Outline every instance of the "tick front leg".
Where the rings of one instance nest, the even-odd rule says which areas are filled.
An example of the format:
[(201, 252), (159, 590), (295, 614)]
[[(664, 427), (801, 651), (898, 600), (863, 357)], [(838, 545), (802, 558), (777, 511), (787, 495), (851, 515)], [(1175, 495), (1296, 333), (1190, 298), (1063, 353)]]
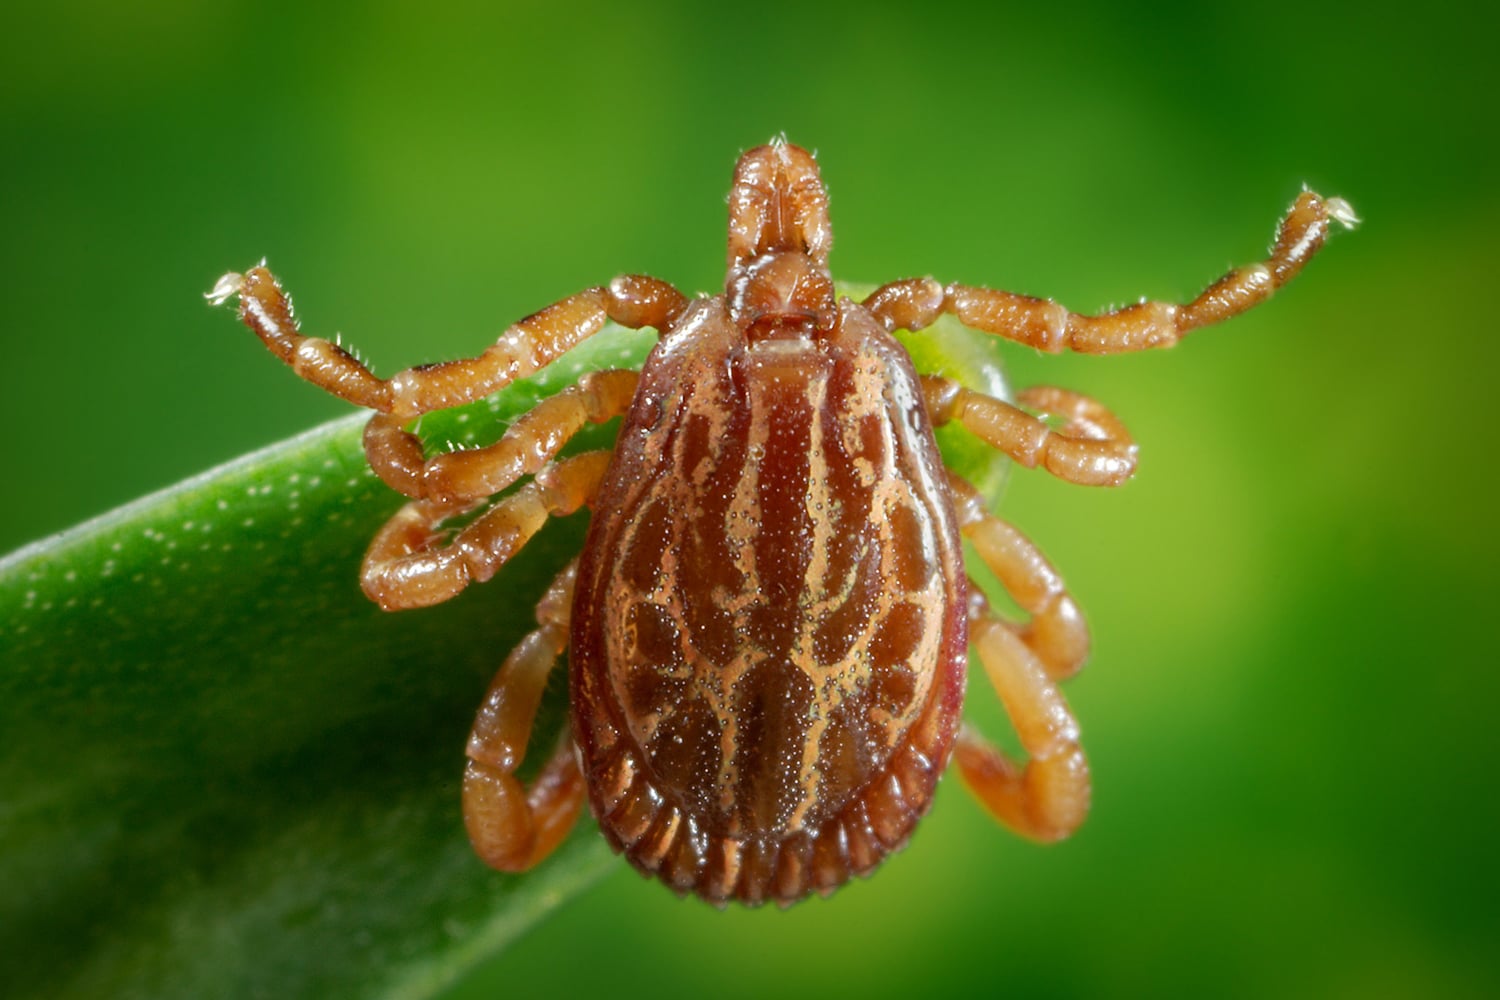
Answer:
[(1009, 525), (986, 513), (976, 490), (956, 477), (952, 478), (961, 532), (1032, 620), (1022, 628), (997, 618), (977, 585), (970, 581), (970, 640), (1029, 757), (1023, 765), (1015, 763), (967, 725), (960, 729), (954, 755), (965, 783), (996, 818), (1015, 831), (1034, 840), (1049, 842), (1066, 838), (1084, 821), (1090, 804), (1091, 786), (1087, 763), (1080, 744), (1078, 726), (1056, 682), (1077, 672), (1088, 655), (1089, 639), (1086, 625), (1056, 572), (1030, 541)]
[(478, 505), (471, 501), (449, 502), (416, 499), (399, 510), (376, 535), (365, 557), (360, 580), (365, 593), (385, 610), (427, 606), (452, 598), (471, 582), (486, 581), (538, 531), (550, 516), (570, 514), (593, 500), (611, 456), (608, 450), (583, 453), (544, 468), (532, 479), (458, 532), (449, 544), (442, 544), (441, 523), (470, 512)]
[(422, 440), (405, 429), (406, 420), (387, 414), (376, 414), (366, 426), (363, 439), (366, 456), (373, 470), (389, 485), (407, 496), (443, 502), (477, 500), (500, 492), (523, 476), (537, 473), (587, 422), (602, 423), (622, 414), (630, 407), (640, 374), (629, 370), (609, 370), (585, 374), (578, 383), (544, 400), (516, 420), (496, 443), (480, 449), (448, 452), (425, 459)]
[(547, 679), (568, 642), (570, 612), (577, 561), (560, 573), (536, 607), (538, 628), (526, 636), (505, 661), (488, 691), (471, 733), (463, 789), (463, 805), (466, 828), (476, 853), (488, 866), (514, 873), (531, 868), (552, 852), (575, 824), (584, 798), (585, 786), (576, 761), (570, 729), (566, 726), (552, 755), (527, 789), (514, 775), (523, 760)]
[(1017, 394), (1017, 401), (1044, 414), (1065, 419), (1063, 426), (1055, 430), (1048, 423), (1003, 400), (970, 390), (949, 379), (935, 376), (920, 377), (929, 416), (937, 427), (957, 419), (966, 429), (1029, 469), (1041, 465), (1057, 477), (1084, 485), (1117, 486), (1131, 477), (1137, 465), (1137, 448), (1124, 426), (1109, 410), (1089, 397), (1056, 387), (1032, 387)]
[(1351, 228), (1359, 222), (1348, 202), (1303, 191), (1282, 222), (1268, 260), (1228, 272), (1187, 305), (1145, 301), (1094, 316), (1073, 313), (1051, 300), (953, 283), (945, 286), (931, 279), (908, 279), (877, 288), (863, 303), (892, 329), (920, 330), (944, 313), (952, 314), (965, 325), (1049, 352), (1071, 351), (1105, 354), (1171, 346), (1190, 331), (1231, 318), (1267, 299), (1300, 271), (1325, 243), (1331, 220)]
[(289, 298), (265, 266), (256, 266), (244, 274), (226, 273), (206, 296), (214, 305), (239, 296), (239, 316), (263, 342), (301, 377), (352, 403), (405, 419), (477, 400), (539, 369), (602, 328), (607, 318), (629, 327), (664, 327), (688, 303), (685, 297), (669, 284), (645, 276), (621, 276), (607, 286), (588, 289), (555, 303), (507, 329), (496, 343), (476, 357), (410, 368), (382, 380), (342, 347), (325, 339), (302, 335)]

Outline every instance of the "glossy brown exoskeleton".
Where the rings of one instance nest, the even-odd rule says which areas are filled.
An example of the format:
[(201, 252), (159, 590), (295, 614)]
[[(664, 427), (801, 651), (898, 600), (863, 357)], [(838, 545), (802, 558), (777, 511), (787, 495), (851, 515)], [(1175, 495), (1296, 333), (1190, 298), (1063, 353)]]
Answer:
[[(988, 512), (974, 490), (943, 467), (932, 427), (953, 420), (1019, 462), (1085, 485), (1118, 485), (1133, 474), (1137, 450), (1119, 421), (1095, 401), (1058, 388), (1029, 388), (1010, 403), (916, 371), (891, 330), (923, 328), (947, 312), (968, 326), (1049, 351), (1117, 352), (1162, 346), (1265, 300), (1321, 247), (1331, 221), (1356, 222), (1348, 203), (1303, 192), (1284, 221), (1268, 261), (1230, 272), (1186, 306), (1146, 302), (1097, 316), (1076, 315), (1047, 300), (924, 279), (891, 282), (860, 302), (836, 298), (827, 262), (831, 241), (825, 193), (812, 155), (776, 141), (742, 156), (731, 187), (728, 273), (723, 295), (690, 299), (657, 279), (631, 275), (572, 296), (516, 324), (478, 358), (410, 369), (383, 381), (335, 344), (300, 334), (286, 297), (264, 266), (222, 278), (209, 298), (239, 297), (241, 318), (304, 378), (376, 413), (364, 434), (370, 465), (410, 501), (373, 540), (360, 578), (367, 594), (387, 610), (435, 604), (494, 574), (551, 515), (592, 508), (586, 544), (538, 604), (538, 626), (505, 661), (481, 709), (469, 742), (463, 811), (476, 852), (496, 869), (523, 871), (557, 847), (587, 797), (606, 837), (642, 871), (710, 901), (791, 902), (868, 872), (907, 841), (951, 756), (980, 800), (1005, 824), (1038, 841), (1065, 838), (1085, 818), (1091, 785), (1075, 722), (1057, 687), (1088, 655), (1088, 630), (1059, 577), (1030, 541)], [(407, 424), (419, 414), (476, 400), (545, 365), (609, 320), (662, 332), (642, 371), (595, 372), (520, 418), (494, 446), (427, 457)], [(570, 650), (571, 725), (529, 788), (515, 778), (549, 671)], [(1029, 757), (1015, 763), (958, 722), (971, 646), (990, 677)], [(962, 536), (1031, 618), (1022, 625), (998, 619), (965, 574)], [(582, 425), (624, 415), (615, 449), (555, 460), (561, 447)], [(442, 524), (490, 504), (449, 540)]]

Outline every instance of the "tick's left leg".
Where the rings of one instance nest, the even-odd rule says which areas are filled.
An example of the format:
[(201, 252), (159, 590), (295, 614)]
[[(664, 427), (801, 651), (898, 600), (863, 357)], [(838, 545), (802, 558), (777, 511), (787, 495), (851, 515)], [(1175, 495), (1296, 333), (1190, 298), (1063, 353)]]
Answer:
[(238, 296), (240, 318), (270, 349), (304, 379), (352, 403), (406, 420), (437, 410), (451, 408), (482, 398), (541, 368), (603, 328), (607, 319), (631, 328), (653, 326), (662, 330), (689, 301), (671, 285), (648, 276), (626, 275), (558, 301), (508, 328), (493, 345), (475, 357), (411, 367), (389, 378), (376, 377), (365, 364), (335, 342), (303, 334), (293, 314), (291, 300), (263, 264), (244, 273), (226, 273), (206, 297), (216, 305)]
[(949, 313), (970, 328), (1002, 336), (1047, 352), (1071, 351), (1104, 354), (1171, 346), (1190, 331), (1234, 317), (1267, 299), (1300, 271), (1325, 242), (1331, 220), (1350, 228), (1359, 222), (1348, 202), (1303, 191), (1282, 222), (1268, 260), (1230, 271), (1187, 304), (1146, 301), (1093, 316), (1074, 313), (1051, 300), (955, 283), (945, 286), (930, 278), (892, 282), (876, 290), (863, 303), (892, 329), (920, 330), (944, 313)]
[(588, 451), (550, 465), (446, 541), (440, 529), (444, 521), (464, 515), (483, 502), (415, 500), (402, 507), (378, 532), (366, 554), (360, 575), (365, 594), (386, 610), (430, 606), (453, 597), (471, 582), (485, 582), (540, 529), (549, 517), (568, 514), (593, 501), (611, 456), (609, 451)]
[(627, 412), (635, 392), (640, 373), (629, 370), (605, 370), (585, 374), (580, 380), (520, 415), (494, 444), (479, 448), (444, 452), (427, 459), (421, 438), (406, 430), (402, 418), (377, 413), (367, 425), (362, 439), (370, 466), (384, 482), (409, 497), (440, 502), (459, 502), (483, 499), (499, 493), (525, 475), (534, 474), (550, 461), (586, 422), (601, 423)]
[(1091, 784), (1076, 721), (1056, 684), (1082, 667), (1090, 648), (1087, 627), (1058, 574), (1031, 542), (1008, 524), (988, 514), (977, 491), (955, 476), (950, 479), (961, 531), (1013, 598), (1032, 617), (1024, 627), (999, 620), (976, 585), (970, 582), (970, 639), (990, 680), (1005, 708), (1029, 758), (1023, 765), (1015, 763), (966, 724), (960, 731), (954, 755), (963, 779), (989, 811), (1006, 826), (1031, 839), (1050, 842), (1066, 838), (1080, 825), (1089, 810)]
[(478, 714), (468, 744), (469, 761), (464, 775), (463, 802), (465, 822), (474, 850), (490, 867), (509, 872), (528, 870), (553, 851), (575, 824), (586, 790), (577, 763), (569, 727), (565, 726), (556, 749), (527, 789), (514, 775), (524, 757), (547, 679), (568, 642), (571, 601), (576, 572), (576, 559), (555, 580), (537, 606), (538, 628), (526, 636), (502, 665)]

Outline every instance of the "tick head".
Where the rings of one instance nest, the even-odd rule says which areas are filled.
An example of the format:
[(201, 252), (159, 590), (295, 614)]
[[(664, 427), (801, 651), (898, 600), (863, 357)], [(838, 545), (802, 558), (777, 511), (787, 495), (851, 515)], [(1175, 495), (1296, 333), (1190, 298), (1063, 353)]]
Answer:
[(728, 271), (726, 279), (726, 297), (734, 323), (752, 339), (774, 336), (813, 336), (832, 329), (837, 319), (833, 287), (827, 264), (832, 237), (827, 210), (827, 197), (813, 155), (780, 139), (744, 153), (737, 166), (729, 199)]

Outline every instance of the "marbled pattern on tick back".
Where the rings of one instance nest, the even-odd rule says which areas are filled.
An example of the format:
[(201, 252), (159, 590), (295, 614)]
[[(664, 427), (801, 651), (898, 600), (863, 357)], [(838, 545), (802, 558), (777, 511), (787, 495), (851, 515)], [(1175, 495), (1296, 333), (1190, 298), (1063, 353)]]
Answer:
[[(897, 847), (926, 808), (953, 735), (953, 711), (962, 688), (966, 631), (961, 556), (941, 465), (914, 372), (902, 349), (864, 313), (846, 308), (828, 337), (744, 340), (716, 300), (700, 300), (649, 359), (601, 494), (575, 597), (573, 669), (584, 770), (617, 768), (621, 756), (661, 802), (661, 836), (702, 843), (679, 876), (702, 878), (709, 853), (755, 844), (759, 866), (774, 875), (782, 847), (813, 849), (820, 839), (848, 842), (848, 818), (877, 806), (880, 831)], [(640, 831), (640, 850), (665, 856), (670, 850), (638, 829), (641, 818), (600, 812), (607, 832), (621, 843)], [(899, 756), (909, 778), (892, 802), (889, 781)], [(739, 885), (736, 894), (769, 892), (772, 887)]]

